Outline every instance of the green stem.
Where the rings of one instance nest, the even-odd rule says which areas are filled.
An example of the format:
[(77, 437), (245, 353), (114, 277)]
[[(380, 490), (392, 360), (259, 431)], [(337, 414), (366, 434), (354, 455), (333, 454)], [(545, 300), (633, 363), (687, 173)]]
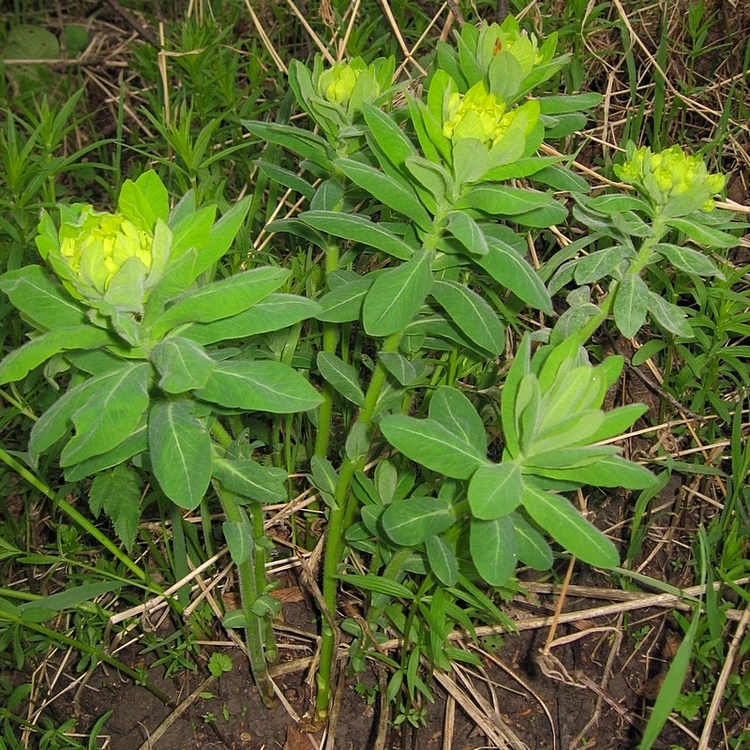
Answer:
[[(273, 684), (270, 677), (264, 649), (265, 635), (264, 618), (253, 612), (252, 607), (265, 587), (265, 580), (259, 591), (256, 563), (257, 549), (254, 538), (247, 559), (237, 565), (242, 610), (245, 620), (246, 642), (252, 673), (263, 702), (267, 707), (272, 708), (276, 705)], [(246, 524), (248, 519), (236, 501), (233, 493), (217, 485), (217, 492), (227, 519), (233, 523)]]
[[(356, 497), (351, 492), (351, 484), (356, 472), (364, 467), (367, 455), (354, 459), (346, 458), (341, 467), (334, 497), (334, 505), (330, 512), (323, 571), (323, 598), (330, 615), (335, 617), (338, 568), (345, 548), (344, 533), (351, 524), (358, 508)], [(321, 633), (320, 665), (318, 675), (318, 691), (316, 705), (317, 715), (320, 720), (326, 720), (331, 691), (331, 674), (333, 665), (335, 637), (327, 621), (324, 617)], [(378, 362), (367, 390), (364, 404), (353, 427), (358, 424), (371, 428), (379, 398), (388, 373), (382, 364)], [(384, 342), (381, 353), (396, 353), (404, 331), (399, 331), (390, 335)]]
[(55, 503), (57, 507), (82, 528), (98, 542), (129, 570), (155, 591), (162, 592), (149, 578), (146, 572), (137, 565), (88, 519), (84, 516), (69, 503), (52, 490), (49, 486), (12, 457), (4, 449), (0, 448), (0, 459), (30, 484)]

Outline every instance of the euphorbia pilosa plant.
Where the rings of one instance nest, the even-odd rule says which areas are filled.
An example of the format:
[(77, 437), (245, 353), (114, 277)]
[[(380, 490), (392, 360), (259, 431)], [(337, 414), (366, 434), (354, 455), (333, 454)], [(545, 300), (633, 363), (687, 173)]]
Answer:
[[(266, 556), (261, 503), (284, 501), (286, 472), (257, 463), (244, 437), (242, 416), (259, 412), (275, 414), (308, 410), (321, 403), (318, 393), (300, 374), (251, 342), (259, 335), (297, 323), (319, 309), (313, 301), (277, 292), (290, 273), (282, 268), (259, 267), (213, 282), (216, 266), (231, 245), (247, 213), (248, 199), (241, 201), (214, 224), (215, 207), (195, 208), (193, 196), (188, 194), (170, 213), (166, 189), (154, 172), (123, 184), (116, 213), (101, 213), (84, 204), (61, 207), (59, 230), (49, 215), (43, 213), (37, 245), (53, 276), (43, 266), (31, 265), (1, 276), (0, 286), (32, 328), (31, 341), (0, 362), (0, 384), (20, 380), (45, 362), (47, 378), (63, 381), (67, 390), (34, 422), (27, 454), (32, 466), (45, 451), (57, 453), (67, 481), (93, 477), (88, 500), (95, 515), (102, 510), (113, 520), (115, 532), (131, 548), (140, 516), (144, 469), (176, 509), (193, 510), (205, 500), (211, 484), (226, 514), (224, 533), (239, 574), (243, 614), (230, 616), (231, 624), (245, 628), (253, 673), (265, 703), (274, 700), (265, 660), (275, 654), (269, 616), (276, 608), (266, 589), (264, 565)], [(230, 340), (243, 340), (245, 346), (226, 346)]]

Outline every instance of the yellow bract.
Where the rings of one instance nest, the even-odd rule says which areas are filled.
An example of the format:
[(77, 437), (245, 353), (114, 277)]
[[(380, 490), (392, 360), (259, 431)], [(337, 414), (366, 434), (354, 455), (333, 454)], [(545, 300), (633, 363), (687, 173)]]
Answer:
[(505, 104), (492, 93), (487, 92), (484, 83), (480, 81), (471, 88), (466, 94), (452, 93), (448, 99), (446, 115), (442, 135), (454, 141), (465, 138), (474, 138), (492, 148), (505, 134), (514, 118), (514, 112), (505, 113)]
[(61, 239), (60, 254), (72, 271), (88, 282), (102, 294), (107, 290), (112, 280), (128, 259), (137, 258), (147, 271), (151, 268), (153, 237), (122, 216), (115, 214), (96, 212), (88, 205), (82, 212), (80, 224), (76, 227), (70, 227)]

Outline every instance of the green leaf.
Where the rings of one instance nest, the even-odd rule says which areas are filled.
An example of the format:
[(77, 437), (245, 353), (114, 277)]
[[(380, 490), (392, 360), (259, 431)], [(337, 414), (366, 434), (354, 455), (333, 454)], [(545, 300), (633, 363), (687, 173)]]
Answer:
[(427, 497), (412, 497), (394, 502), (387, 506), (381, 517), (381, 521), (384, 529), (394, 543), (404, 546), (414, 546), (420, 544), (429, 538), (446, 530), (455, 522), (450, 503), (446, 500)]
[(739, 240), (731, 234), (720, 231), (701, 223), (695, 221), (686, 217), (670, 219), (667, 223), (670, 227), (674, 228), (684, 233), (697, 243), (708, 247), (719, 248), (732, 249), (738, 246)]
[(64, 475), (67, 482), (75, 482), (99, 472), (113, 467), (126, 461), (132, 457), (147, 450), (148, 446), (146, 418), (144, 418), (139, 424), (135, 431), (113, 449), (102, 454), (94, 456), (65, 469)]
[(350, 574), (338, 575), (339, 580), (352, 585), (359, 589), (373, 592), (396, 598), (404, 598), (408, 600), (413, 600), (415, 595), (405, 586), (391, 579), (373, 575)]
[(582, 110), (590, 109), (597, 106), (602, 102), (604, 98), (601, 94), (593, 92), (571, 95), (563, 95), (543, 96), (538, 99), (542, 113), (549, 115), (565, 114)]
[(494, 237), (487, 236), (489, 251), (487, 255), (474, 258), (475, 262), (490, 274), (492, 278), (504, 287), (508, 289), (525, 302), (547, 314), (552, 314), (552, 305), (550, 297), (539, 275), (516, 250), (513, 246)]
[(440, 536), (435, 536), (428, 538), (425, 542), (425, 547), (428, 560), (431, 569), (434, 575), (446, 586), (455, 586), (458, 580), (458, 563), (454, 554), (451, 548), (445, 540)]
[(287, 473), (283, 470), (277, 468), (264, 466), (253, 460), (247, 459), (230, 459), (214, 457), (213, 462), (212, 474), (218, 480), (231, 492), (254, 501), (264, 503), (284, 503), (287, 498), (285, 483), (287, 479)]
[(412, 143), (391, 117), (380, 109), (366, 103), (362, 105), (362, 113), (371, 133), (377, 144), (395, 167), (401, 168), (407, 159), (416, 155), (416, 151)]
[(412, 259), (395, 268), (391, 268), (378, 275), (365, 298), (363, 308), (363, 319), (366, 332), (372, 336), (387, 336), (403, 329), (412, 321), (422, 305), (432, 285), (433, 278), (431, 268), (432, 253), (423, 249), (414, 254)]
[(203, 247), (197, 248), (198, 254), (194, 268), (194, 278), (208, 270), (224, 256), (231, 246), (248, 213), (251, 204), (252, 196), (248, 196), (239, 201), (220, 218), (211, 229), (207, 242)]
[(84, 349), (95, 349), (113, 343), (113, 339), (107, 331), (88, 324), (74, 327), (57, 328), (31, 340), (22, 346), (10, 352), (0, 363), (0, 384), (21, 380), (32, 370), (58, 353), (65, 350)]
[(576, 262), (574, 273), (575, 280), (579, 285), (588, 284), (598, 281), (604, 277), (613, 275), (620, 268), (622, 261), (633, 255), (632, 249), (618, 245), (592, 253)]
[(38, 327), (49, 330), (62, 327), (73, 327), (82, 325), (88, 321), (84, 310), (75, 303), (61, 286), (52, 279), (48, 271), (37, 265), (31, 265), (0, 275), (0, 289), (7, 295), (11, 302), (21, 313)]
[(409, 156), (405, 162), (405, 166), (419, 184), (433, 196), (438, 205), (443, 204), (453, 188), (453, 180), (445, 168), (420, 156)]
[(378, 356), (379, 360), (390, 374), (397, 380), (400, 385), (407, 386), (411, 385), (417, 379), (417, 370), (411, 362), (401, 355), (396, 353), (381, 352)]
[(667, 243), (654, 244), (653, 249), (657, 251), (669, 261), (673, 266), (687, 273), (705, 277), (715, 276), (721, 279), (725, 278), (723, 274), (706, 255), (689, 247), (675, 245)]
[(430, 291), (431, 295), (445, 311), (453, 322), (477, 345), (493, 355), (498, 355), (503, 351), (505, 342), (505, 330), (496, 313), (484, 299), (464, 285), (453, 281), (434, 280)]
[(72, 414), (71, 418), (77, 433), (67, 444), (61, 454), (60, 463), (61, 467), (67, 467), (91, 457), (105, 453), (123, 442), (136, 428), (149, 404), (148, 386), (152, 376), (150, 364), (143, 362), (138, 362), (119, 369), (114, 377), (109, 380), (109, 389), (92, 393), (91, 398)]
[(596, 567), (609, 568), (616, 566), (619, 562), (619, 556), (613, 543), (576, 511), (569, 501), (557, 495), (540, 489), (524, 482), (523, 503), (531, 518), (565, 548), (578, 558)]
[(232, 317), (205, 324), (194, 324), (181, 332), (181, 336), (204, 345), (232, 339), (246, 338), (286, 328), (313, 316), (321, 310), (320, 305), (313, 300), (296, 295), (280, 293), (272, 293), (249, 309)]
[[(57, 613), (78, 607), (82, 604), (93, 600), (107, 593), (121, 589), (124, 585), (124, 581), (103, 581), (78, 585), (70, 585), (64, 590), (57, 593), (45, 596), (41, 599), (25, 602), (18, 607), (18, 611), (25, 620), (33, 622), (43, 622), (50, 619)], [(46, 616), (37, 618), (37, 614), (43, 611)], [(6, 708), (10, 707), (6, 702)]]
[(434, 392), (431, 398), (429, 408), (429, 417), (450, 431), (462, 442), (474, 449), (483, 456), (488, 448), (484, 423), (474, 407), (467, 397), (457, 389), (447, 386), (439, 386)]
[(128, 550), (132, 549), (137, 532), (137, 528), (141, 515), (141, 484), (137, 471), (125, 466), (118, 466), (108, 472), (99, 474), (94, 478), (89, 493), (89, 504), (92, 511), (97, 516), (102, 509), (113, 522), (115, 533)]
[(693, 338), (694, 334), (692, 328), (688, 322), (686, 312), (679, 307), (668, 302), (659, 295), (649, 290), (649, 293), (647, 301), (648, 309), (654, 319), (668, 331), (678, 336), (685, 338)]
[(517, 546), (514, 527), (508, 516), (492, 520), (471, 519), (470, 528), (470, 546), (472, 561), (478, 572), (486, 582), (493, 586), (501, 586), (509, 581), (513, 574), (517, 563)]
[(361, 387), (356, 369), (342, 360), (336, 354), (325, 352), (319, 352), (317, 356), (317, 365), (323, 378), (340, 394), (353, 403), (359, 406), (364, 406), (365, 397)]
[(354, 241), (402, 260), (407, 260), (412, 257), (415, 250), (396, 235), (390, 232), (381, 225), (361, 215), (329, 211), (310, 211), (300, 214), (299, 219), (310, 226), (335, 236)]
[(632, 273), (626, 273), (618, 288), (614, 302), (613, 313), (618, 328), (625, 337), (632, 338), (638, 332), (645, 322), (647, 313), (649, 297), (649, 289), (639, 275)]
[(400, 182), (372, 167), (351, 159), (342, 158), (336, 160), (336, 165), (354, 183), (369, 193), (379, 202), (397, 211), (411, 220), (424, 230), (430, 230), (432, 220), (407, 181)]
[(236, 315), (250, 308), (281, 286), (289, 275), (289, 271), (281, 268), (262, 267), (240, 273), (189, 292), (171, 306), (154, 322), (151, 332), (152, 337), (159, 338), (172, 328), (184, 323), (209, 323)]
[(563, 223), (567, 220), (568, 212), (565, 206), (555, 201), (553, 204), (535, 209), (524, 213), (513, 215), (512, 221), (525, 227), (538, 228), (546, 228)]
[(514, 216), (523, 214), (535, 209), (552, 205), (555, 203), (554, 199), (546, 193), (500, 185), (492, 184), (471, 188), (456, 204), (457, 209), (473, 208), (493, 216)]
[(501, 420), (508, 450), (512, 456), (516, 456), (520, 452), (519, 435), (516, 426), (516, 404), (519, 387), (524, 378), (530, 374), (530, 361), (531, 339), (527, 333), (523, 338), (505, 380), (501, 398)]
[(493, 520), (510, 514), (521, 502), (523, 490), (523, 479), (519, 468), (515, 463), (504, 462), (488, 466), (480, 467), (471, 478), (468, 489), (468, 500), (473, 515), (477, 518), (485, 520)]
[(320, 303), (323, 310), (314, 317), (324, 322), (339, 323), (357, 321), (360, 317), (365, 297), (369, 291), (374, 281), (374, 277), (370, 275), (355, 279), (337, 287), (321, 298)]
[(154, 473), (159, 485), (166, 496), (181, 508), (192, 510), (199, 505), (209, 485), (212, 469), (212, 452), (210, 435), (203, 425), (192, 415), (192, 404), (188, 401), (166, 401), (158, 400), (152, 407), (149, 419), (149, 447)]
[(282, 414), (309, 410), (319, 405), (322, 398), (306, 379), (286, 364), (273, 361), (261, 361), (240, 360), (220, 362), (210, 376), (205, 387), (194, 394), (199, 398), (225, 407)]
[(229, 549), (232, 560), (235, 565), (239, 566), (246, 562), (251, 558), (254, 548), (254, 542), (252, 534), (252, 528), (246, 516), (243, 521), (226, 521), (222, 523), (222, 530)]
[(622, 487), (628, 489), (647, 489), (655, 480), (654, 475), (645, 468), (618, 456), (614, 455), (602, 459), (595, 463), (590, 465), (564, 469), (535, 469), (533, 473), (550, 478), (575, 482), (576, 484), (603, 487)]
[(589, 442), (594, 443), (613, 438), (621, 434), (631, 427), (635, 421), (643, 415), (648, 409), (647, 405), (635, 403), (619, 407), (604, 413), (604, 418), (601, 424), (589, 439)]
[(297, 173), (274, 164), (259, 159), (256, 163), (262, 172), (276, 182), (299, 193), (310, 201), (313, 197), (315, 190), (310, 183), (300, 177)]
[(605, 214), (624, 213), (632, 211), (649, 214), (649, 206), (643, 199), (632, 195), (618, 194), (607, 194), (602, 195), (582, 201), (586, 207)]
[(540, 532), (527, 520), (519, 513), (512, 513), (510, 517), (515, 531), (518, 550), (518, 556), (521, 562), (533, 569), (542, 571), (550, 569), (553, 563), (553, 556), (551, 548)]
[(453, 235), (470, 254), (479, 256), (486, 255), (489, 251), (486, 238), (483, 232), (477, 223), (466, 212), (460, 211), (449, 212), (447, 229), (450, 234)]
[(407, 457), (432, 470), (447, 476), (459, 479), (468, 479), (477, 468), (488, 463), (485, 457), (473, 447), (457, 441), (453, 432), (434, 420), (428, 419), (420, 420), (401, 415), (389, 415), (381, 421), (380, 428), (389, 443)]
[(274, 123), (267, 123), (243, 120), (242, 124), (252, 133), (262, 140), (280, 145), (303, 157), (308, 159), (328, 172), (333, 171), (333, 164), (327, 155), (329, 148), (325, 140), (309, 131), (287, 125)]
[(187, 339), (178, 337), (170, 337), (161, 342), (152, 350), (151, 359), (161, 377), (158, 386), (167, 393), (178, 394), (203, 387), (216, 366), (216, 361), (209, 357), (199, 345)]
[(614, 446), (584, 446), (568, 448), (549, 449), (542, 453), (523, 456), (523, 468), (533, 473), (537, 469), (569, 469), (585, 467), (611, 457), (620, 449)]

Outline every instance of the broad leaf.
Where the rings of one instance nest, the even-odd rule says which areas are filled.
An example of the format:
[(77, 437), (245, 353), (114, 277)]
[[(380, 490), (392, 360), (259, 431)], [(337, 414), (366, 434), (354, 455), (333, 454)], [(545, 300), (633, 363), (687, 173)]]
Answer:
[(325, 140), (309, 131), (287, 125), (243, 120), (242, 123), (249, 131), (263, 140), (280, 145), (309, 160), (321, 167), (327, 172), (331, 172), (334, 166), (327, 155), (329, 148)]
[(429, 417), (455, 435), (456, 439), (474, 449), (481, 455), (486, 454), (487, 444), (486, 433), (483, 421), (472, 404), (466, 396), (457, 389), (447, 386), (440, 386), (434, 392), (431, 398), (429, 408)]
[(337, 392), (353, 403), (359, 406), (364, 406), (365, 396), (360, 384), (356, 369), (351, 365), (346, 363), (334, 354), (326, 352), (319, 352), (317, 356), (317, 364), (322, 376)]
[(668, 302), (661, 296), (649, 290), (649, 293), (647, 301), (648, 309), (654, 319), (668, 331), (678, 336), (685, 338), (693, 338), (694, 335), (693, 330), (687, 320), (687, 315), (685, 311), (679, 307)]
[(360, 243), (375, 250), (379, 250), (398, 259), (407, 260), (413, 256), (414, 249), (396, 235), (390, 232), (381, 225), (363, 216), (330, 211), (309, 211), (300, 215), (299, 219), (310, 226), (332, 235)]
[(411, 385), (417, 378), (417, 370), (411, 362), (401, 355), (397, 353), (389, 353), (380, 353), (378, 357), (380, 361), (389, 373), (397, 380), (400, 385), (407, 386)]
[(715, 229), (686, 217), (671, 219), (667, 222), (669, 226), (683, 232), (698, 244), (713, 248), (720, 248), (731, 249), (738, 246), (739, 240), (732, 235)]
[(530, 374), (530, 361), (531, 339), (527, 333), (522, 340), (505, 380), (501, 397), (501, 420), (507, 446), (512, 457), (520, 452), (519, 435), (516, 425), (516, 403), (519, 387), (524, 378)]
[(91, 457), (105, 453), (121, 443), (135, 430), (149, 404), (148, 388), (152, 377), (151, 365), (144, 362), (127, 365), (121, 369), (108, 381), (109, 389), (92, 393), (86, 403), (74, 412), (71, 417), (76, 433), (63, 449), (60, 460), (61, 467), (67, 467)]
[(149, 420), (149, 449), (154, 473), (159, 485), (166, 496), (180, 507), (190, 510), (198, 506), (205, 494), (210, 481), (212, 469), (212, 452), (210, 435), (200, 421), (192, 415), (192, 404), (188, 401), (157, 401), (152, 408)]
[(365, 190), (379, 202), (397, 211), (416, 223), (421, 229), (428, 230), (431, 226), (432, 220), (405, 178), (403, 182), (394, 181), (391, 177), (372, 167), (351, 159), (336, 159), (336, 165), (350, 179), (361, 188)]
[(649, 297), (649, 289), (639, 275), (627, 272), (623, 278), (617, 290), (614, 302), (613, 311), (616, 324), (621, 333), (628, 338), (633, 338), (645, 322)]
[(723, 279), (724, 275), (705, 254), (686, 246), (680, 246), (667, 243), (659, 243), (652, 247), (668, 260), (674, 266), (684, 272), (704, 277), (716, 276)]
[(412, 321), (422, 305), (432, 285), (433, 279), (431, 269), (432, 254), (423, 249), (414, 254), (412, 259), (398, 267), (389, 269), (378, 275), (365, 298), (363, 308), (363, 319), (366, 332), (372, 336), (387, 336), (403, 329)]
[(384, 418), (379, 426), (389, 443), (407, 457), (434, 471), (458, 479), (468, 479), (477, 468), (488, 463), (484, 455), (472, 447), (457, 440), (453, 432), (434, 420), (430, 419), (417, 419), (401, 415), (391, 415)]
[(554, 200), (549, 194), (524, 189), (494, 184), (471, 188), (456, 204), (456, 209), (470, 208), (482, 211), (490, 215), (511, 216), (523, 214), (532, 210), (554, 204)]
[(403, 131), (390, 116), (380, 109), (366, 103), (362, 107), (362, 113), (373, 137), (381, 150), (395, 167), (402, 168), (407, 158), (417, 155), (413, 145)]
[(472, 519), (470, 525), (470, 546), (472, 561), (478, 572), (486, 582), (493, 586), (500, 586), (507, 583), (512, 576), (517, 563), (518, 553), (514, 527), (509, 517), (504, 517), (494, 520), (484, 520)]
[(471, 478), (468, 489), (468, 500), (473, 515), (477, 518), (485, 520), (493, 520), (510, 514), (521, 502), (523, 490), (523, 481), (521, 473), (517, 465), (511, 461), (489, 466), (480, 467)]
[(209, 233), (209, 237), (205, 245), (199, 249), (198, 255), (194, 267), (194, 278), (208, 270), (224, 256), (231, 246), (248, 213), (251, 203), (252, 197), (248, 196), (239, 201), (216, 222)]
[(214, 457), (212, 473), (227, 489), (236, 494), (257, 502), (268, 503), (281, 503), (286, 501), (287, 495), (285, 484), (288, 474), (283, 470), (273, 467), (266, 467), (251, 459), (229, 459)]
[(154, 338), (158, 338), (175, 326), (185, 323), (207, 323), (231, 317), (247, 310), (281, 286), (289, 275), (289, 270), (270, 267), (262, 267), (240, 273), (223, 280), (211, 283), (194, 291), (189, 292), (163, 313), (153, 324), (151, 334)]
[(394, 502), (387, 506), (381, 518), (382, 525), (391, 540), (400, 546), (414, 546), (420, 544), (429, 538), (446, 530), (455, 522), (450, 503), (445, 500), (427, 497), (412, 497)]
[(590, 465), (566, 469), (546, 469), (536, 468), (533, 473), (550, 478), (575, 482), (576, 484), (603, 487), (622, 487), (628, 489), (647, 489), (655, 480), (654, 475), (645, 468), (618, 456), (614, 455), (602, 459), (595, 463)]
[(272, 293), (248, 310), (228, 318), (205, 324), (194, 324), (181, 332), (181, 336), (204, 345), (232, 339), (249, 338), (256, 335), (286, 328), (314, 316), (320, 309), (320, 305), (313, 300), (292, 294)]
[(21, 380), (32, 370), (46, 361), (56, 354), (64, 350), (85, 349), (94, 349), (114, 343), (112, 337), (107, 331), (88, 324), (69, 328), (57, 328), (31, 340), (22, 346), (10, 352), (0, 363), (0, 384)]
[(229, 549), (232, 560), (236, 566), (241, 565), (252, 557), (254, 546), (254, 542), (252, 534), (252, 527), (249, 520), (246, 516), (243, 521), (226, 521), (222, 523), (222, 530)]
[(610, 568), (619, 564), (619, 556), (613, 543), (591, 524), (563, 497), (540, 489), (526, 482), (524, 486), (523, 501), (524, 506), (533, 520), (548, 532), (558, 542), (575, 556), (592, 565), (604, 568)]
[(431, 294), (457, 326), (476, 344), (494, 356), (503, 352), (505, 341), (505, 330), (496, 313), (484, 299), (464, 285), (457, 282), (435, 280), (431, 289)]
[(551, 548), (541, 533), (527, 520), (519, 513), (512, 513), (510, 517), (516, 533), (519, 560), (533, 569), (541, 571), (551, 569), (553, 562), (553, 556)]
[(221, 362), (210, 376), (205, 387), (195, 392), (198, 398), (227, 407), (255, 411), (264, 411), (274, 413), (290, 413), (309, 410), (319, 405), (323, 399), (304, 377), (285, 364), (273, 361), (236, 360)]
[(550, 297), (539, 275), (516, 250), (513, 246), (495, 237), (487, 236), (489, 251), (487, 255), (474, 258), (475, 262), (489, 273), (492, 278), (504, 287), (510, 290), (523, 301), (548, 314), (552, 314), (552, 306)]
[(446, 586), (455, 586), (458, 581), (458, 563), (454, 554), (451, 548), (445, 540), (440, 536), (429, 537), (425, 542), (425, 547), (428, 560), (431, 569), (434, 575)]
[(361, 277), (338, 286), (320, 299), (322, 310), (314, 317), (324, 322), (338, 323), (355, 321), (360, 318), (364, 300), (374, 281), (375, 276), (369, 275), (365, 277)]
[(75, 482), (104, 470), (114, 467), (147, 450), (148, 446), (147, 431), (147, 425), (145, 416), (134, 432), (113, 449), (102, 454), (94, 456), (65, 469), (64, 475), (67, 482)]
[(110, 471), (99, 474), (94, 478), (89, 493), (89, 504), (92, 511), (97, 516), (102, 509), (113, 522), (115, 533), (128, 550), (132, 549), (141, 515), (141, 484), (137, 473), (131, 468), (124, 466), (118, 466)]
[(161, 377), (158, 386), (167, 393), (176, 394), (203, 387), (217, 364), (199, 345), (187, 339), (178, 337), (170, 337), (159, 343), (152, 351), (151, 359)]
[(61, 286), (53, 280), (48, 271), (37, 265), (29, 265), (0, 276), (0, 288), (8, 297), (14, 306), (27, 318), (40, 328), (49, 330), (54, 328), (79, 326), (87, 322), (84, 310), (75, 303)]

